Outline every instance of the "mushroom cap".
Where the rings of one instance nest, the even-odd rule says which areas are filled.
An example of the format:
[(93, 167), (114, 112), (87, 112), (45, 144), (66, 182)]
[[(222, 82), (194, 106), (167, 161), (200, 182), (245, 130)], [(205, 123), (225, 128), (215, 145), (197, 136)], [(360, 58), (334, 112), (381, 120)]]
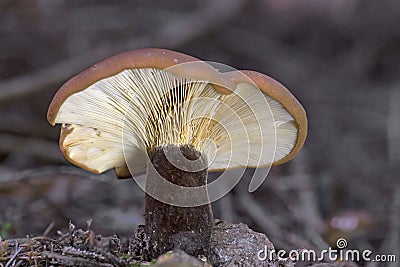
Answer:
[[(120, 53), (101, 61), (70, 79), (56, 93), (49, 107), (47, 118), (51, 124), (61, 123), (60, 148), (63, 154), (71, 163), (96, 174), (115, 167), (117, 177), (127, 177), (144, 173), (146, 169), (146, 160), (147, 152), (157, 146), (173, 143), (179, 145), (192, 145), (206, 154), (209, 159), (213, 159), (209, 167), (209, 172), (236, 167), (262, 167), (283, 163), (294, 157), (304, 144), (307, 132), (307, 120), (305, 111), (299, 102), (282, 84), (263, 74), (253, 71), (234, 71), (222, 73), (208, 63), (184, 54), (164, 49), (149, 48)], [(246, 160), (238, 159), (228, 164), (231, 149), (238, 149), (239, 153), (251, 158)], [(133, 170), (127, 167), (127, 161), (134, 161), (136, 166)], [(213, 140), (213, 145), (207, 145), (206, 139)], [(241, 120), (239, 124), (231, 123), (237, 119)]]
[[(68, 97), (85, 89), (102, 79), (113, 76), (124, 70), (145, 68), (166, 69), (184, 63), (196, 61), (196, 62), (204, 62), (194, 57), (181, 53), (165, 49), (149, 48), (144, 48), (120, 53), (107, 58), (95, 64), (89, 68), (76, 75), (63, 84), (56, 93), (48, 109), (47, 118), (50, 124), (54, 126), (56, 117), (61, 106)], [(196, 64), (196, 69), (191, 70), (187, 69), (174, 68), (174, 72), (181, 75), (199, 79), (215, 79), (215, 83), (222, 84), (227, 83), (222, 80), (218, 79), (218, 75), (217, 71), (207, 64)], [(221, 86), (216, 86), (220, 93), (225, 94), (230, 93)]]

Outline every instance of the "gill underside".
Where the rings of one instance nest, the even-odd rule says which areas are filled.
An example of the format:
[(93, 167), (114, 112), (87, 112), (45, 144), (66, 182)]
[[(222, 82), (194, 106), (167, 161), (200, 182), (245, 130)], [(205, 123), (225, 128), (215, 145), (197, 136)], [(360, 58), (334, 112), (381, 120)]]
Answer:
[(209, 160), (209, 171), (241, 166), (253, 167), (267, 165), (282, 158), (292, 150), (297, 138), (297, 126), (293, 118), (280, 103), (264, 94), (250, 82), (237, 84), (231, 95), (220, 95), (209, 82), (179, 77), (167, 71), (155, 69), (131, 69), (97, 82), (86, 89), (69, 97), (62, 105), (55, 121), (68, 126), (68, 132), (62, 133), (62, 146), (68, 159), (74, 163), (91, 171), (102, 172), (111, 168), (123, 168), (130, 159), (135, 162), (135, 171), (130, 170), (132, 175), (145, 172), (147, 153), (156, 147), (170, 144), (179, 145), (189, 145), (202, 152)]

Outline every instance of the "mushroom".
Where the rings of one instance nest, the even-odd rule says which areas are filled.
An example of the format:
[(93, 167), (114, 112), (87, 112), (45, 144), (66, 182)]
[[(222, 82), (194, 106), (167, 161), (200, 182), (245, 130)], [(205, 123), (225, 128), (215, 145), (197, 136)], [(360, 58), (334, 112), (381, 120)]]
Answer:
[(267, 167), (285, 162), (294, 157), (304, 144), (307, 131), (307, 121), (304, 109), (292, 94), (282, 85), (268, 76), (252, 71), (230, 71), (222, 73), (213, 65), (187, 55), (163, 49), (140, 49), (115, 55), (100, 62), (70, 79), (58, 90), (49, 107), (47, 118), (52, 125), (61, 124), (60, 148), (64, 156), (72, 163), (93, 173), (100, 173), (113, 168), (119, 178), (134, 177), (139, 180), (145, 173), (145, 231), (148, 242), (147, 258), (153, 258), (173, 248), (179, 248), (194, 256), (201, 255), (207, 256), (210, 252), (210, 239), (213, 223), (213, 216), (211, 208), (209, 190), (212, 184), (207, 184), (207, 171), (219, 171), (241, 167)]

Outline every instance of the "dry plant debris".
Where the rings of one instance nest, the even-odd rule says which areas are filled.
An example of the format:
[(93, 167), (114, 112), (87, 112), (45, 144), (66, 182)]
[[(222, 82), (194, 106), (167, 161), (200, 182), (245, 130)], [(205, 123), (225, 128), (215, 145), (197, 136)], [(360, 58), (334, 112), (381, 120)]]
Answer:
[[(148, 248), (148, 242), (143, 225), (139, 226), (134, 236), (130, 239), (120, 239), (117, 235), (105, 237), (96, 234), (90, 228), (90, 223), (87, 230), (79, 229), (73, 224), (69, 222), (69, 230), (66, 234), (59, 231), (57, 238), (41, 237), (23, 238), (0, 241), (0, 266), (4, 267), (45, 266), (99, 266), (110, 267), (114, 266), (125, 267), (131, 266), (178, 267), (219, 267), (240, 266), (247, 267), (261, 266), (292, 267), (296, 265), (291, 261), (278, 259), (273, 243), (263, 234), (254, 231), (244, 224), (233, 224), (225, 221), (215, 220), (211, 243), (211, 254), (209, 258), (201, 257), (195, 258), (179, 250), (170, 251), (149, 262), (142, 259)], [(356, 267), (355, 263), (339, 262), (333, 263), (321, 263), (314, 266)], [(257, 258), (257, 252), (263, 248), (272, 255), (265, 260)]]

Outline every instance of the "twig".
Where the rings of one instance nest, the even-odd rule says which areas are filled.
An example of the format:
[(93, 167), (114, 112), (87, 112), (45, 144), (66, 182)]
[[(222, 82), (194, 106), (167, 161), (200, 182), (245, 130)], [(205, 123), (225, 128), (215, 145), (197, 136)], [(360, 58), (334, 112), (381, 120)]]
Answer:
[(190, 14), (178, 18), (149, 33), (150, 36), (135, 37), (120, 45), (110, 44), (99, 46), (83, 53), (75, 57), (58, 63), (34, 73), (9, 79), (0, 83), (0, 104), (8, 103), (15, 100), (24, 99), (28, 96), (47, 89), (51, 86), (65, 80), (92, 63), (111, 53), (122, 50), (150, 46), (176, 47), (212, 29), (218, 24), (228, 20), (241, 9), (243, 0), (208, 0), (204, 8)]
[(274, 222), (270, 218), (272, 217), (257, 201), (253, 199), (249, 193), (243, 190), (239, 190), (239, 200), (241, 205), (244, 209), (243, 210), (262, 228), (263, 232), (270, 233), (276, 235), (282, 235), (280, 227)]
[(6, 267), (10, 267), (10, 264), (12, 264), (16, 258), (19, 253), (20, 253), (23, 248), (18, 246), (18, 244), (16, 241), (15, 246), (15, 252), (9, 260), (5, 266)]
[(79, 257), (88, 258), (94, 259), (100, 261), (104, 261), (105, 259), (106, 258), (102, 255), (95, 252), (90, 251), (82, 250), (72, 247), (65, 247), (63, 248), (63, 252), (64, 256), (66, 254)]
[(9, 134), (0, 134), (0, 152), (10, 154), (14, 153), (18, 153), (35, 157), (53, 162), (60, 162), (64, 163), (66, 162), (61, 155), (58, 147), (57, 142), (51, 142), (43, 139), (31, 137), (24, 138)]
[[(285, 44), (262, 34), (239, 28), (225, 30), (223, 36), (224, 40), (223, 44), (229, 44), (226, 49), (246, 56), (252, 59), (268, 65), (273, 65), (276, 70), (280, 70), (281, 75), (287, 75), (287, 78), (281, 76), (282, 81), (296, 79), (296, 83), (303, 83), (302, 87), (306, 88), (314, 93), (309, 95), (307, 100), (317, 103), (328, 104), (332, 102), (332, 95), (326, 93), (328, 89), (335, 90), (344, 86), (344, 81), (347, 81), (349, 77), (359, 76), (367, 71), (364, 67), (369, 66), (366, 61), (374, 57), (369, 55), (373, 55), (380, 43), (378, 42), (357, 42), (358, 46), (349, 51), (338, 58), (336, 64), (328, 64), (323, 60), (312, 54)], [(378, 99), (382, 99), (380, 91), (374, 90), (370, 82), (367, 80), (363, 82), (359, 81), (357, 85), (347, 82), (347, 86), (360, 90), (365, 93), (366, 88), (370, 88), (368, 95), (362, 93), (358, 94), (353, 93), (351, 98), (347, 99), (340, 98), (342, 104), (350, 106), (354, 108), (354, 102), (359, 103), (369, 103), (365, 100)], [(236, 43), (238, 35), (243, 39), (252, 41), (239, 44), (241, 45), (230, 45)], [(370, 113), (370, 105), (365, 108)], [(326, 88), (327, 81), (329, 81), (330, 86)], [(319, 90), (323, 85), (326, 90)], [(307, 61), (307, 68), (303, 67)]]
[(89, 266), (97, 267), (95, 266), (104, 267), (113, 267), (113, 265), (109, 263), (95, 262), (92, 261), (94, 260), (89, 260), (83, 257), (66, 256), (55, 253), (47, 252), (43, 252), (43, 256), (49, 258), (54, 261), (49, 261), (54, 264), (59, 263), (63, 264), (66, 266), (86, 266), (91, 267)]
[(212, 29), (219, 29), (215, 26), (227, 21), (240, 11), (245, 2), (242, 0), (209, 0), (206, 5), (195, 13), (186, 15), (177, 20), (172, 21), (171, 23), (167, 24), (155, 33), (155, 38), (152, 42), (166, 44), (167, 47), (176, 47)]
[(120, 266), (124, 266), (126, 265), (125, 262), (113, 254), (103, 249), (97, 248), (96, 251), (97, 252), (101, 254), (101, 255), (107, 259), (107, 261), (115, 265)]
[(328, 246), (321, 236), (324, 223), (319, 211), (317, 198), (315, 194), (314, 187), (310, 176), (305, 172), (306, 160), (305, 158), (307, 150), (303, 149), (302, 153), (293, 160), (291, 165), (291, 175), (284, 177), (284, 179), (279, 178), (276, 182), (277, 184), (271, 187), (272, 190), (276, 191), (276, 195), (284, 202), (297, 222), (305, 228), (308, 237), (313, 243), (317, 247), (322, 249)]
[(27, 179), (34, 178), (35, 176), (52, 175), (56, 174), (65, 175), (74, 175), (83, 177), (91, 179), (102, 182), (110, 182), (110, 174), (91, 174), (76, 167), (64, 166), (48, 166), (40, 168), (32, 169), (28, 169), (12, 173), (0, 174), (0, 183), (6, 183), (26, 180)]
[(17, 135), (24, 136), (39, 137), (45, 139), (56, 139), (58, 135), (58, 131), (53, 130), (51, 126), (46, 121), (43, 116), (39, 119), (34, 116), (29, 116), (14, 111), (16, 110), (12, 110), (8, 112), (1, 111), (2, 113), (0, 117), (0, 132)]
[(53, 228), (55, 224), (55, 223), (53, 220), (47, 227), (43, 233), (42, 237), (43, 235), (43, 237), (47, 237), (50, 232)]
[(307, 150), (303, 148), (301, 155), (299, 155), (293, 160), (291, 165), (292, 169), (291, 171), (294, 176), (296, 174), (303, 177), (303, 186), (299, 188), (298, 193), (299, 197), (299, 201), (295, 202), (297, 203), (294, 213), (302, 224), (307, 226), (312, 229), (319, 235), (323, 230), (323, 225), (324, 223), (318, 208), (317, 203), (318, 203), (317, 198), (315, 194), (314, 187), (310, 175), (307, 174), (305, 169), (307, 158), (306, 160)]
[[(381, 247), (381, 251), (386, 251), (396, 255), (396, 258), (399, 259), (400, 257), (399, 249), (400, 243), (400, 232), (399, 228), (400, 222), (400, 189), (394, 190), (393, 201), (391, 205), (389, 214), (390, 220), (389, 230), (386, 235), (384, 240), (382, 242)], [(386, 266), (392, 267), (397, 266), (398, 263), (392, 262)]]

